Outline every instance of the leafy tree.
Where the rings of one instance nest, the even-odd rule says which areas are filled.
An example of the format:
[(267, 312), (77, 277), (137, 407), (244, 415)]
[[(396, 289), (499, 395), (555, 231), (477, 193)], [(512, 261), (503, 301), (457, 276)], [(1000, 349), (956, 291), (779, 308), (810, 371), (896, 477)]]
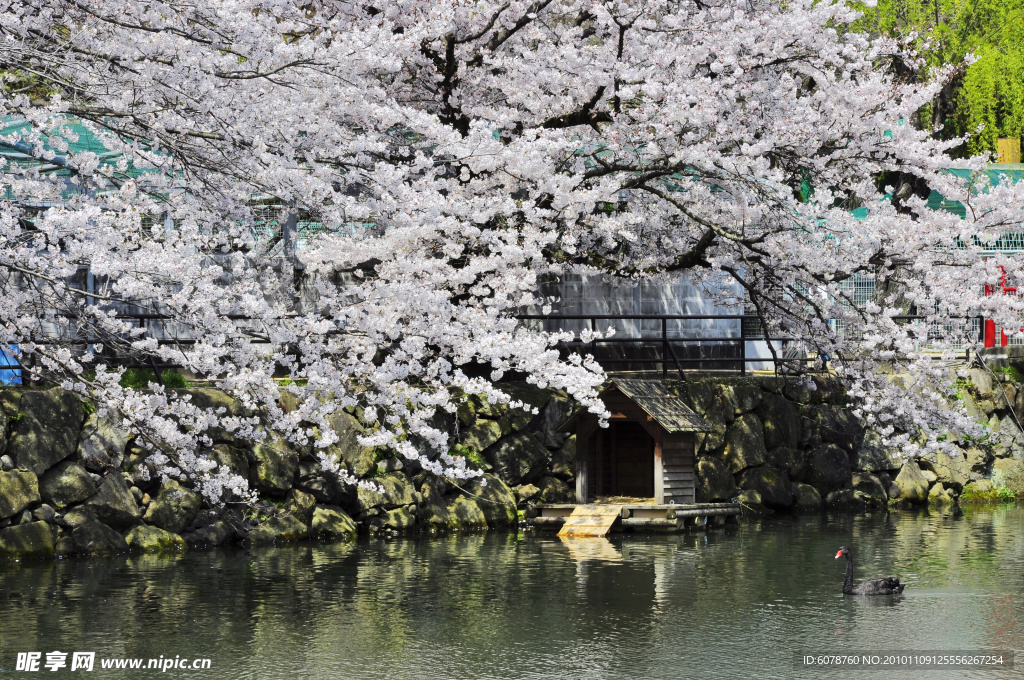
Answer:
[(880, 0), (875, 8), (866, 8), (864, 17), (854, 24), (854, 28), (893, 37), (920, 50), (922, 62), (911, 67), (912, 77), (923, 80), (937, 74), (943, 80), (943, 86), (932, 101), (920, 113), (920, 124), (940, 133), (943, 138), (969, 136), (967, 152), (995, 151), (998, 137), (1024, 138), (1024, 0)]

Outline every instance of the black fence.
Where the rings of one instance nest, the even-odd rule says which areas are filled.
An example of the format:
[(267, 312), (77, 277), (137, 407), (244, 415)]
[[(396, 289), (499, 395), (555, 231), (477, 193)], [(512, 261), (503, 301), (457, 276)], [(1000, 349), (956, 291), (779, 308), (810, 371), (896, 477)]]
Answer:
[[(724, 315), (645, 315), (623, 314), (588, 315), (584, 314), (518, 315), (519, 320), (540, 322), (549, 331), (570, 330), (578, 333), (585, 328), (597, 333), (618, 326), (614, 337), (564, 343), (560, 348), (564, 354), (584, 351), (594, 356), (596, 361), (611, 372), (660, 372), (665, 378), (671, 370), (682, 374), (686, 371), (710, 371), (746, 374), (759, 365), (780, 373), (826, 371), (829, 358), (809, 354), (806, 339), (783, 336), (766, 336), (757, 315), (744, 314)], [(926, 319), (922, 315), (900, 315), (892, 318), (907, 323)], [(619, 337), (623, 321), (632, 326), (628, 337)], [(759, 342), (761, 352), (751, 356), (751, 342)], [(964, 317), (968, 325), (974, 317)], [(969, 350), (964, 346), (965, 359)]]
[[(779, 373), (826, 371), (828, 358), (809, 354), (806, 339), (783, 336), (765, 336), (759, 316), (749, 314), (715, 315), (567, 314), (523, 314), (516, 317), (521, 321), (537, 323), (552, 331), (569, 330), (578, 333), (585, 329), (599, 333), (616, 326), (616, 336), (562, 344), (560, 348), (565, 356), (572, 352), (588, 352), (609, 372), (659, 372), (665, 378), (669, 372), (708, 371), (746, 374), (756, 366), (766, 366)], [(164, 325), (171, 318), (164, 314), (148, 312), (128, 312), (116, 315), (120, 319), (132, 319), (141, 327), (166, 336), (157, 339), (158, 344), (189, 346), (197, 341), (192, 337), (178, 337)], [(154, 370), (158, 376), (161, 370), (179, 368), (181, 364), (157, 361), (151, 356), (108, 356), (102, 358), (106, 363)], [(945, 325), (928, 331), (936, 336), (958, 330), (967, 334), (963, 349), (966, 360), (970, 344), (980, 339), (967, 336), (982, 333), (979, 317), (957, 317), (962, 323)], [(20, 371), (23, 366), (12, 352), (0, 352), (0, 371)], [(892, 318), (909, 324), (927, 318), (919, 315), (901, 315)], [(89, 345), (89, 340), (70, 340), (52, 344)], [(231, 319), (240, 322), (253, 321), (249, 316), (229, 315)], [(760, 353), (750, 355), (751, 342), (760, 342)], [(775, 352), (769, 351), (769, 341)]]

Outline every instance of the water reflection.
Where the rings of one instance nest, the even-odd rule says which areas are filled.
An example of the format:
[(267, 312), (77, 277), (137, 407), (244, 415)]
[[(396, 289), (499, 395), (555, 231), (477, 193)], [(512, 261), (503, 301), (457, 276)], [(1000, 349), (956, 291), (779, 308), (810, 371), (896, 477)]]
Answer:
[[(1020, 647), (1024, 625), (1024, 509), (1002, 507), (972, 510), (961, 516), (921, 513), (821, 516), (751, 521), (727, 532), (563, 541), (551, 535), (479, 534), (418, 541), (363, 542), (358, 545), (191, 553), (175, 560), (151, 557), (78, 560), (0, 568), (0, 677), (11, 677), (16, 651), (96, 651), (98, 657), (210, 656), (217, 678), (440, 678), (839, 677), (794, 667), (793, 654), (819, 651), (916, 649), (949, 650)], [(902, 597), (855, 598), (840, 594), (845, 564), (832, 558), (844, 543), (854, 552), (856, 580), (894, 574), (909, 585)], [(900, 672), (900, 677), (944, 677), (940, 672)], [(142, 671), (131, 677), (157, 677), (161, 673)], [(1003, 677), (983, 670), (975, 677)], [(972, 677), (957, 670), (947, 677)]]

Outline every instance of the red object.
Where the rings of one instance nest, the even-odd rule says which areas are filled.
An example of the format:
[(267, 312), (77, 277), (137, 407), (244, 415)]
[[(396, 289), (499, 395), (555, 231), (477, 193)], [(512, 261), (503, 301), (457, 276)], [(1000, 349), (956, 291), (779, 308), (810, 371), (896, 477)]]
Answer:
[[(990, 319), (984, 319), (984, 348), (991, 348), (996, 346), (996, 330), (994, 321)], [(1009, 286), (1005, 270), (1002, 266), (998, 266), (1001, 272), (1000, 283), (1000, 287), (1002, 294), (1017, 294), (1017, 286)], [(1000, 330), (999, 336), (999, 346), (1007, 346), (1008, 339), (1004, 331)], [(985, 284), (985, 296), (993, 294), (995, 290), (993, 286)]]

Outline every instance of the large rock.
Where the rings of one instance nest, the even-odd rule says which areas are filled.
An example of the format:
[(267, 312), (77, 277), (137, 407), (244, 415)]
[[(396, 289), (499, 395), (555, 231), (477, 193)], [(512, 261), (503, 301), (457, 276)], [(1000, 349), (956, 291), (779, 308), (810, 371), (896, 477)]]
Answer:
[(575, 478), (576, 454), (576, 435), (573, 435), (564, 442), (562, 446), (551, 454), (552, 460), (550, 469), (553, 476), (567, 481)]
[(749, 467), (755, 467), (765, 463), (767, 454), (764, 443), (761, 420), (754, 414), (750, 413), (736, 418), (727, 432), (723, 457), (732, 472), (738, 473)]
[(427, 480), (422, 483), (420, 490), (421, 501), (419, 505), (421, 516), (421, 523), (433, 530), (447, 530), (451, 528), (449, 520), (449, 509), (444, 497), (443, 483), (438, 480)]
[(55, 546), (52, 528), (45, 522), (37, 521), (24, 523), (0, 530), (0, 559), (18, 559), (51, 558), (55, 555)]
[(803, 379), (792, 379), (785, 382), (783, 393), (787, 399), (800, 404), (817, 404), (833, 402), (841, 393), (842, 387), (838, 379), (820, 376), (810, 376)]
[(412, 530), (416, 527), (417, 521), (415, 510), (415, 506), (404, 506), (382, 512), (379, 516), (371, 518), (366, 522), (371, 528), (384, 529), (402, 533), (408, 532)]
[[(512, 491), (504, 482), (492, 475), (485, 475), (481, 478), (470, 480), (464, 485), (465, 490), (473, 495), (478, 506), (485, 516), (488, 526), (499, 527), (514, 525), (517, 520), (516, 500)], [(552, 477), (544, 477), (540, 483), (542, 491), (549, 490), (554, 494), (550, 487), (553, 486), (559, 489), (566, 486), (563, 482)], [(485, 481), (485, 485), (480, 484)]]
[(895, 480), (895, 484), (899, 489), (899, 498), (910, 503), (922, 503), (926, 501), (928, 496), (929, 483), (927, 478), (919, 466), (916, 460), (908, 460), (902, 467)]
[(953, 491), (944, 487), (941, 482), (936, 482), (929, 491), (927, 502), (930, 507), (936, 507), (949, 506), (956, 503), (956, 497)]
[(284, 506), (285, 510), (305, 523), (310, 523), (316, 503), (315, 497), (310, 494), (297, 489), (293, 489), (288, 492), (286, 497)]
[[(512, 400), (523, 402), (526, 408), (505, 408), (500, 418), (500, 424), (504, 433), (517, 432), (524, 429), (534, 421), (541, 417), (541, 413), (552, 397), (552, 392), (547, 389), (542, 389), (527, 383), (512, 383), (501, 385), (501, 389), (510, 396)], [(534, 414), (532, 410), (537, 410), (539, 414)]]
[(882, 472), (901, 469), (904, 459), (898, 450), (884, 444), (880, 435), (875, 430), (867, 430), (858, 448), (851, 461), (851, 466), (853, 470), (868, 472)]
[(124, 459), (125, 451), (130, 435), (118, 426), (118, 422), (116, 418), (109, 416), (101, 418), (95, 413), (91, 413), (86, 419), (82, 428), (78, 451), (79, 457), (84, 467), (95, 472), (103, 472), (120, 467)]
[(1007, 416), (1000, 421), (998, 429), (995, 433), (994, 438), (997, 451), (997, 455), (1006, 456), (1012, 455), (1016, 458), (1021, 457), (1021, 450), (1024, 449), (1024, 435), (1012, 416)]
[(530, 432), (518, 432), (502, 439), (484, 453), (484, 457), (492, 467), (493, 473), (507, 484), (513, 485), (536, 482), (542, 477), (547, 467), (549, 452)]
[(501, 427), (497, 421), (484, 419), (478, 419), (474, 425), (466, 430), (463, 434), (461, 444), (479, 453), (485, 450), (500, 439), (502, 434)]
[(21, 512), (32, 504), (40, 502), (41, 498), (37, 476), (31, 472), (13, 470), (6, 472), (0, 472), (0, 519), (11, 517)]
[(846, 485), (850, 479), (851, 469), (847, 452), (834, 443), (827, 443), (817, 447), (810, 456), (808, 462), (807, 481), (823, 494), (839, 489)]
[[(0, 458), (13, 467), (14, 463), (12, 458), (6, 454), (8, 444), (8, 440), (11, 434), (11, 424), (10, 417), (4, 407), (3, 401), (0, 401)], [(12, 404), (13, 412), (17, 412), (17, 406)], [(10, 468), (2, 468), (6, 470)]]
[(735, 407), (724, 400), (717, 384), (707, 380), (699, 380), (686, 383), (680, 390), (692, 408), (712, 426), (716, 431), (720, 428), (724, 431), (726, 425), (735, 419)]
[(737, 383), (733, 384), (722, 384), (719, 391), (724, 403), (733, 409), (734, 415), (741, 415), (753, 411), (761, 404), (764, 393), (759, 386), (748, 383)]
[(206, 452), (210, 459), (217, 463), (218, 467), (217, 472), (224, 471), (248, 481), (250, 477), (250, 467), (247, 452), (243, 449), (224, 443), (215, 445), (211, 450)]
[(547, 476), (540, 479), (537, 483), (539, 491), (537, 498), (541, 503), (571, 503), (576, 501), (575, 489), (571, 487), (563, 481), (554, 477)]
[(1014, 494), (1017, 499), (1024, 499), (1024, 462), (1012, 459), (997, 459), (992, 466), (992, 482), (996, 489), (1006, 489)]
[[(187, 397), (191, 404), (199, 408), (212, 410), (218, 418), (241, 417), (248, 415), (240, 402), (221, 390), (210, 388), (191, 388), (187, 389), (177, 389), (173, 391), (178, 397)], [(238, 443), (233, 433), (222, 426), (218, 425), (208, 428), (204, 433), (216, 442)]]
[(63, 520), (69, 529), (57, 543), (56, 548), (57, 554), (72, 554), (91, 555), (127, 552), (128, 546), (121, 534), (100, 521), (90, 508), (84, 506), (80, 506), (66, 513)]
[(249, 484), (268, 495), (282, 495), (294, 485), (299, 466), (299, 455), (286, 441), (278, 437), (270, 437), (252, 447), (249, 462)]
[(963, 455), (953, 456), (943, 451), (938, 451), (923, 458), (919, 462), (920, 466), (935, 473), (938, 482), (943, 483), (946, 488), (961, 490), (970, 480), (970, 463)]
[(181, 536), (153, 526), (139, 525), (126, 532), (124, 539), (130, 551), (140, 553), (174, 553), (183, 552), (186, 547), (186, 542)]
[(744, 490), (753, 490), (759, 493), (765, 506), (778, 509), (790, 508), (793, 504), (793, 497), (789, 479), (787, 473), (769, 466), (762, 466), (745, 470), (738, 476), (739, 487)]
[(220, 546), (236, 535), (235, 527), (225, 521), (221, 520), (198, 529), (182, 536), (186, 543), (191, 548), (199, 548)]
[(357, 536), (357, 526), (353, 519), (340, 508), (335, 506), (317, 505), (313, 511), (310, 530), (310, 537), (316, 540), (327, 541), (354, 541)]
[(447, 523), (449, 528), (454, 530), (475, 529), (483, 529), (487, 527), (487, 520), (486, 516), (476, 501), (468, 496), (460, 495), (453, 500), (448, 506), (448, 512)]
[(417, 499), (416, 492), (410, 480), (403, 475), (395, 474), (389, 474), (373, 480), (380, 488), (379, 492), (359, 487), (357, 493), (357, 503), (360, 512), (365, 512), (374, 508), (381, 508), (388, 510), (416, 503)]
[(801, 450), (788, 447), (780, 447), (768, 451), (767, 456), (768, 463), (777, 468), (786, 472), (791, 480), (804, 480), (807, 475), (807, 455)]
[(356, 502), (356, 494), (355, 489), (342, 483), (340, 477), (333, 472), (324, 469), (318, 460), (309, 457), (300, 459), (295, 485), (296, 488), (306, 491), (314, 496), (319, 502), (344, 507), (354, 507)]
[(344, 411), (338, 410), (333, 413), (329, 419), (330, 428), (338, 435), (338, 441), (327, 449), (328, 456), (343, 463), (347, 470), (356, 477), (363, 478), (376, 471), (377, 463), (376, 453), (373, 448), (363, 446), (358, 442), (358, 438), (365, 435), (365, 430), (356, 418)]
[(989, 465), (992, 461), (993, 457), (991, 449), (987, 447), (983, 448), (979, 447), (969, 447), (965, 453), (966, 459), (970, 470), (974, 472), (983, 472), (987, 470)]
[(754, 412), (762, 419), (764, 443), (767, 449), (774, 449), (780, 447), (787, 447), (791, 449), (796, 449), (800, 446), (801, 430), (801, 423), (800, 414), (791, 402), (782, 396), (768, 393), (764, 395), (761, 403)]
[(859, 472), (852, 475), (851, 488), (856, 502), (866, 507), (883, 507), (887, 505), (888, 497), (886, 486), (880, 477), (870, 473)]
[(84, 501), (97, 492), (97, 486), (92, 477), (82, 466), (71, 460), (66, 460), (56, 465), (43, 475), (40, 481), (40, 494), (45, 502), (59, 509)]
[(733, 476), (724, 462), (716, 458), (707, 456), (698, 456), (696, 464), (696, 479), (695, 490), (697, 502), (728, 501), (736, 497), (739, 490), (735, 483)]
[(772, 510), (767, 508), (763, 503), (763, 500), (759, 492), (755, 490), (741, 490), (734, 501), (739, 504), (744, 512), (748, 512), (757, 515), (773, 514)]
[(549, 389), (552, 398), (540, 409), (540, 413), (531, 421), (528, 427), (541, 444), (550, 449), (557, 449), (561, 447), (567, 438), (566, 434), (557, 430), (572, 414), (576, 408), (573, 403), (565, 393), (560, 391), (552, 393)]
[(971, 369), (969, 372), (969, 378), (977, 395), (983, 399), (992, 397), (993, 383), (991, 375), (988, 370), (978, 369)]
[(112, 472), (105, 477), (96, 494), (89, 498), (85, 503), (95, 514), (100, 521), (118, 530), (125, 530), (138, 522), (141, 517), (141, 513), (134, 497), (128, 488), (120, 472)]
[(803, 483), (793, 483), (791, 487), (794, 501), (794, 507), (799, 510), (819, 510), (822, 506), (822, 499), (820, 493), (813, 486)]
[(305, 539), (308, 535), (308, 529), (306, 524), (289, 513), (284, 513), (268, 519), (248, 533), (248, 540), (257, 545), (273, 544), (278, 545)]
[(838, 445), (848, 452), (856, 451), (860, 445), (865, 432), (861, 425), (848, 409), (842, 407), (824, 404), (805, 408), (805, 416), (807, 420), (804, 429), (804, 435), (805, 444), (814, 447), (821, 443), (832, 443)]
[(27, 391), (22, 394), (19, 406), (20, 417), (15, 423), (8, 451), (19, 468), (30, 470), (40, 476), (52, 466), (74, 454), (77, 448), (80, 430), (85, 416), (81, 401), (73, 393), (57, 388), (44, 391)]
[(150, 504), (143, 519), (148, 523), (175, 534), (180, 534), (188, 527), (199, 511), (202, 505), (202, 498), (198, 493), (182, 486), (176, 480), (168, 480), (162, 486), (157, 496)]

